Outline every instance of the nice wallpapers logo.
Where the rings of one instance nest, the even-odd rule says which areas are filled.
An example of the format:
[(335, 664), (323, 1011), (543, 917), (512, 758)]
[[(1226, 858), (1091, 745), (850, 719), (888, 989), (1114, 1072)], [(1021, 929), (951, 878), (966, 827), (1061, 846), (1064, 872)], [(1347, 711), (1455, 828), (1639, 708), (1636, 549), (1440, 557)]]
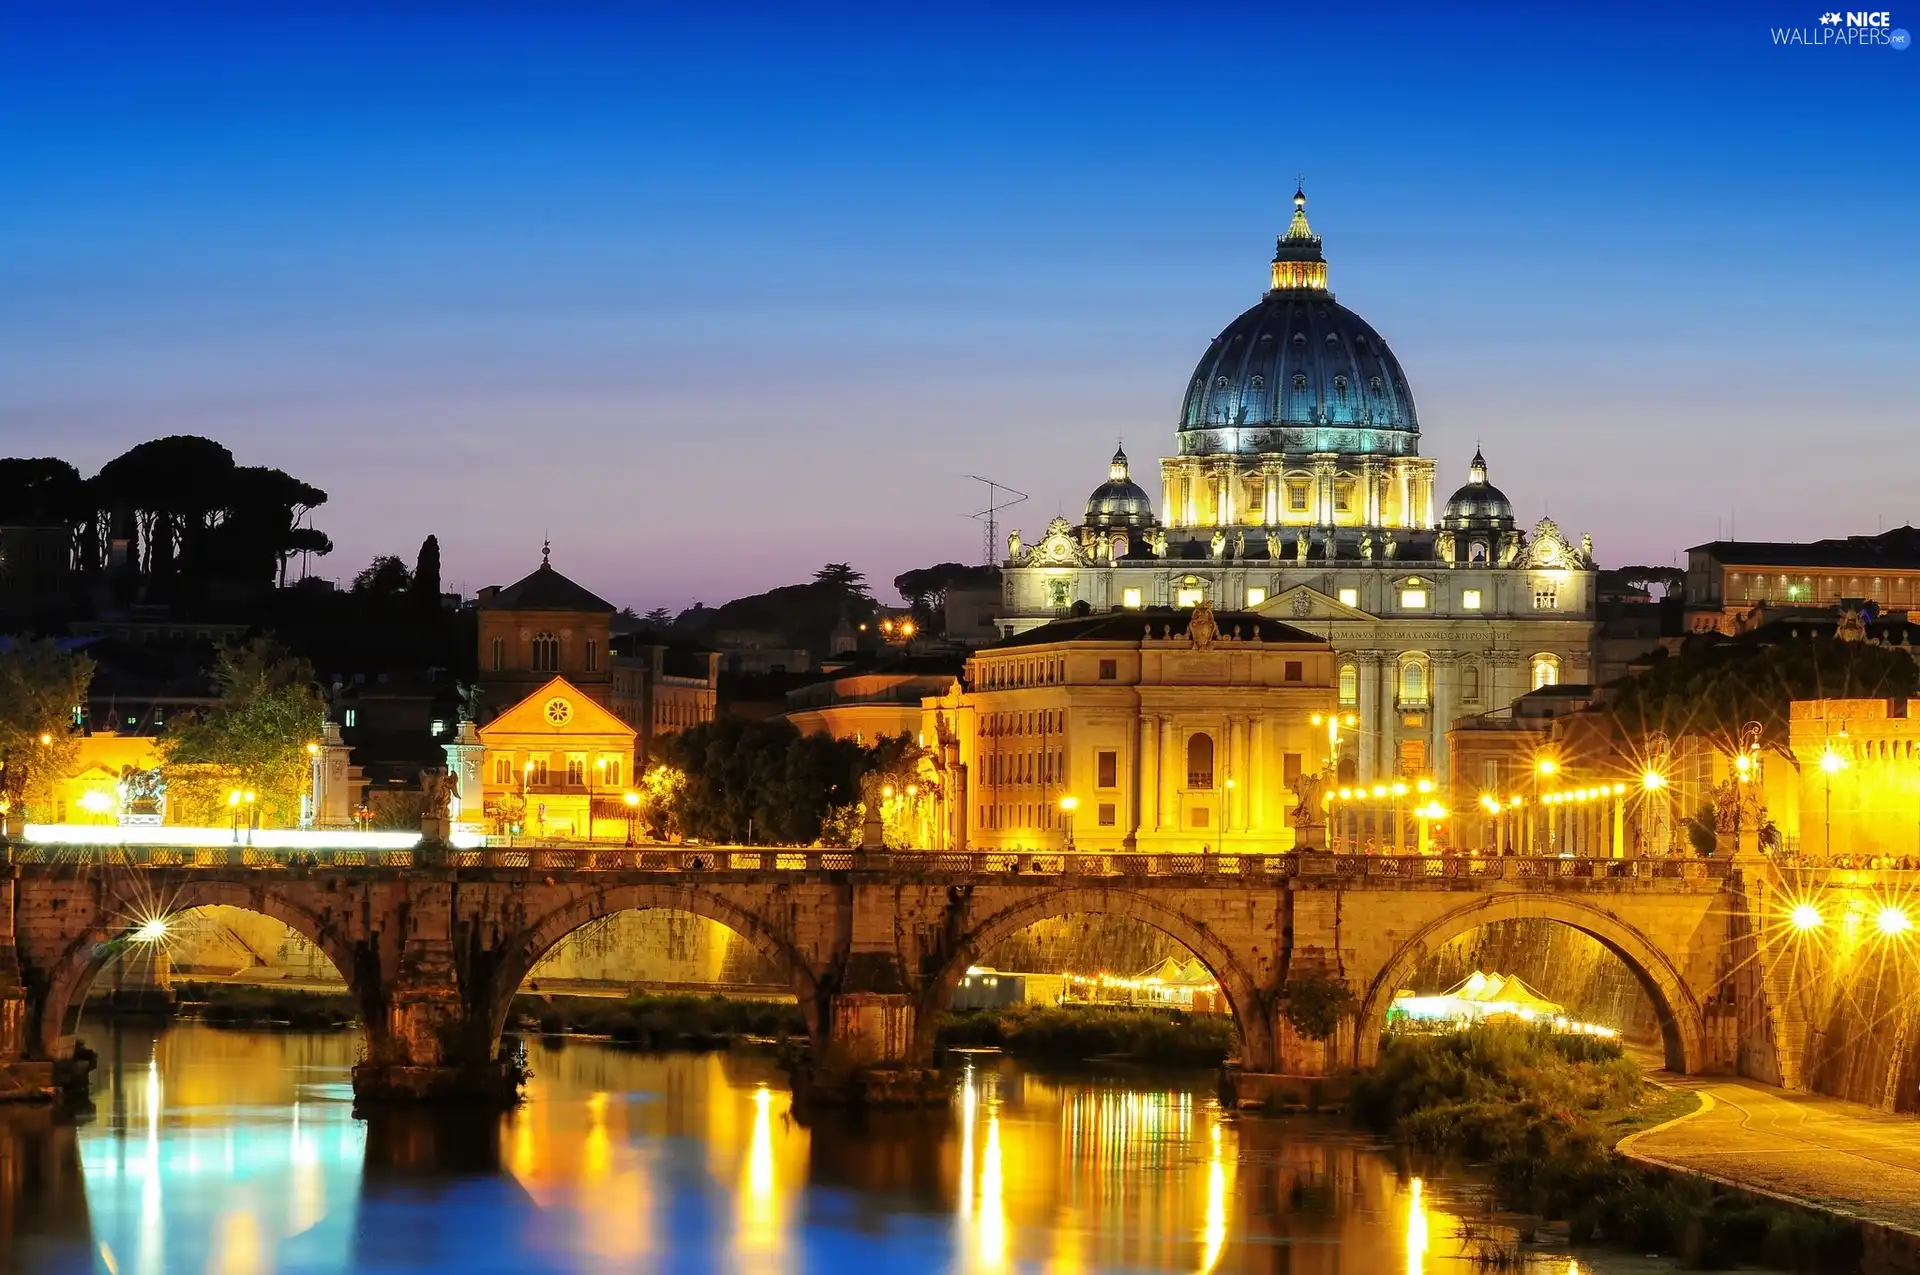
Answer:
[(1890, 11), (1822, 11), (1815, 26), (1798, 28), (1787, 27), (1771, 29), (1774, 45), (1843, 48), (1861, 48), (1884, 47), (1904, 52), (1912, 42), (1908, 31), (1893, 26)]

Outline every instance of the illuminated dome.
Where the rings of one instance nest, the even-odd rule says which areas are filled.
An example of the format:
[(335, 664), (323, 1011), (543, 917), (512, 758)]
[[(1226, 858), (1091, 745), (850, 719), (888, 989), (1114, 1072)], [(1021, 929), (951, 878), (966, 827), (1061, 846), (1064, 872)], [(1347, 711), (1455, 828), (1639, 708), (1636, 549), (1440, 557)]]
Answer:
[(1416, 455), (1418, 428), (1412, 394), (1397, 359), (1375, 329), (1330, 294), (1321, 242), (1307, 224), (1304, 192), (1296, 191), (1292, 224), (1278, 242), (1271, 270), (1271, 290), (1216, 337), (1198, 363), (1186, 394), (1179, 428), (1182, 453), (1239, 452), (1326, 452)]
[(1455, 531), (1511, 531), (1515, 525), (1512, 505), (1502, 491), (1487, 481), (1487, 465), (1482, 455), (1477, 449), (1470, 466), (1468, 483), (1459, 488), (1447, 502), (1441, 520), (1443, 529)]
[(1112, 458), (1108, 481), (1096, 489), (1089, 498), (1086, 508), (1086, 525), (1099, 528), (1118, 527), (1140, 529), (1154, 525), (1151, 501), (1146, 492), (1130, 480), (1127, 458), (1123, 449), (1117, 449)]

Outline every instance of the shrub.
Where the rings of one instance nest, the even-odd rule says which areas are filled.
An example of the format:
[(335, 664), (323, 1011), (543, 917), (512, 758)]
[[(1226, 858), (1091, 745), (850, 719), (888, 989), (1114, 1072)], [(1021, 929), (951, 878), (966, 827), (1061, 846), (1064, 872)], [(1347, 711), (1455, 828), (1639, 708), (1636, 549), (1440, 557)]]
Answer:
[(1291, 980), (1286, 986), (1282, 1006), (1282, 1013), (1294, 1030), (1307, 1039), (1323, 1041), (1333, 1036), (1342, 1020), (1353, 1011), (1354, 997), (1345, 982), (1323, 971), (1315, 971)]

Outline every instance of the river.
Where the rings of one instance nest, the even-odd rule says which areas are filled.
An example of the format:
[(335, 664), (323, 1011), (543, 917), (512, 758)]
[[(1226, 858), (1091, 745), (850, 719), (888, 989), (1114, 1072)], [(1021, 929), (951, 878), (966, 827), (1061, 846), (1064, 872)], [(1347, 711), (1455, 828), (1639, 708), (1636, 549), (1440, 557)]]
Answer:
[[(184, 1022), (159, 1030), (93, 1025), (86, 1034), (100, 1053), (92, 1114), (66, 1120), (43, 1108), (0, 1111), (0, 1271), (45, 1273), (462, 1272), (612, 1271), (867, 1272), (1204, 1272), (1308, 1275), (1475, 1272), (1474, 1253), (1504, 1238), (1485, 1218), (1484, 1190), (1470, 1178), (1409, 1176), (1377, 1147), (1325, 1122), (1245, 1117), (1220, 1110), (1207, 1077), (1046, 1077), (982, 1054), (957, 1069), (950, 1112), (795, 1121), (782, 1076), (767, 1058), (744, 1054), (638, 1054), (595, 1043), (531, 1044), (528, 1102), (504, 1116), (390, 1111), (356, 1120), (348, 1080), (359, 1036), (224, 1030)], [(1526, 1271), (1610, 1275), (1664, 1268), (1638, 1261), (1529, 1249)]]

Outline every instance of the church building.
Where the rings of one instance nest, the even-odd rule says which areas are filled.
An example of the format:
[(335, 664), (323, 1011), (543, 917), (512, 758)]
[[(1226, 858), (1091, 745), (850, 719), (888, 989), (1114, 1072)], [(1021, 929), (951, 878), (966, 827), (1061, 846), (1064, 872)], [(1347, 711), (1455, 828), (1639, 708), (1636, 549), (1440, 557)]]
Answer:
[(1341, 768), (1365, 780), (1446, 773), (1446, 731), (1454, 718), (1502, 709), (1531, 688), (1588, 679), (1596, 577), (1588, 538), (1574, 544), (1546, 517), (1526, 533), (1476, 450), (1464, 485), (1442, 504), (1435, 499), (1435, 462), (1419, 453), (1420, 430), (1410, 383), (1383, 337), (1330, 292), (1321, 240), (1307, 224), (1304, 192), (1295, 192), (1292, 222), (1277, 244), (1265, 295), (1213, 339), (1184, 389), (1175, 454), (1159, 462), (1160, 511), (1135, 479), (1125, 450), (1116, 451), (1078, 526), (1057, 516), (1037, 540), (1009, 536), (999, 628), (1009, 637), (1075, 614), (1197, 606), (1253, 613), (1321, 637), (1333, 650), (1338, 701), (1358, 722)]

